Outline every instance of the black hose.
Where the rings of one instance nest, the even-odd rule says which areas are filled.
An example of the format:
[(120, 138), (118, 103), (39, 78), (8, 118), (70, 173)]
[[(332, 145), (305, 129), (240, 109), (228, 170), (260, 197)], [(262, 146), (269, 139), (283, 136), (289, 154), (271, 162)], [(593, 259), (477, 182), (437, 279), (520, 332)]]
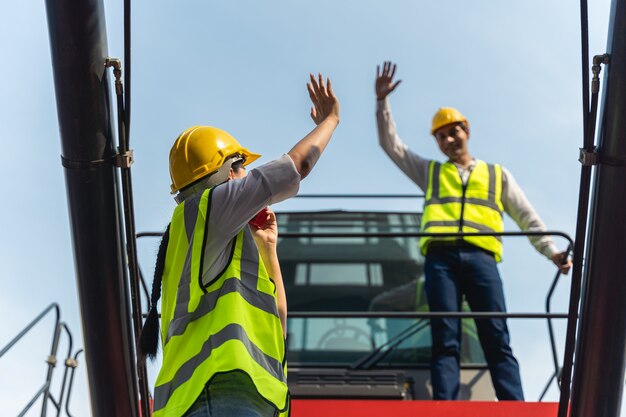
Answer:
[[(570, 294), (569, 315), (567, 327), (563, 366), (561, 374), (561, 389), (558, 412), (558, 417), (567, 417), (570, 399), (573, 361), (576, 342), (577, 315), (579, 307), (582, 283), (582, 268), (585, 246), (592, 166), (583, 164), (581, 168), (579, 199), (574, 251), (573, 256), (573, 268)], [(589, 122), (591, 116), (589, 108), (589, 53), (588, 30), (588, 13), (586, 0), (580, 0), (581, 18), (581, 39), (583, 118), (583, 143), (585, 152), (593, 152), (594, 132), (590, 129)], [(592, 118), (595, 119), (595, 111)]]
[[(131, 300), (132, 306), (135, 342), (135, 348), (138, 349), (139, 334), (141, 334), (142, 322), (140, 288), (140, 275), (137, 258), (133, 194), (130, 166), (123, 166), (121, 169), (124, 215), (126, 222), (126, 231), (128, 262), (130, 277)], [(119, 96), (118, 107), (118, 124), (122, 119), (124, 124), (119, 128), (119, 153), (123, 156), (127, 155), (130, 149), (131, 90), (131, 0), (124, 0), (124, 80), (125, 88), (123, 100)], [(149, 389), (145, 362), (140, 358), (137, 362), (137, 371), (140, 397), (141, 416), (151, 416), (150, 399), (151, 395)]]
[[(127, 258), (130, 281), (130, 285), (132, 317), (134, 332), (135, 349), (138, 349), (139, 336), (141, 332), (142, 325), (141, 302), (139, 284), (139, 278), (135, 232), (134, 206), (133, 199), (132, 183), (130, 167), (130, 159), (121, 167), (122, 196), (125, 226)], [(137, 360), (137, 370), (138, 382), (141, 398), (141, 403), (142, 415), (149, 416), (150, 412), (149, 400), (150, 395), (147, 378), (147, 373), (144, 360)], [(127, 157), (129, 149), (125, 136), (126, 129), (123, 123), (125, 116), (124, 102), (121, 85), (117, 96), (118, 118), (119, 154), (123, 157)]]
[[(588, 9), (587, 0), (580, 0), (581, 20), (581, 54), (582, 76), (582, 85), (583, 125), (583, 129), (586, 129), (588, 124), (589, 112), (589, 48), (588, 23)], [(584, 147), (587, 148), (591, 145), (590, 140), (585, 134), (584, 136)]]
[(125, 95), (125, 102), (124, 106), (125, 110), (125, 132), (127, 140), (129, 143), (130, 135), (131, 98), (131, 4), (130, 0), (124, 0), (124, 73)]

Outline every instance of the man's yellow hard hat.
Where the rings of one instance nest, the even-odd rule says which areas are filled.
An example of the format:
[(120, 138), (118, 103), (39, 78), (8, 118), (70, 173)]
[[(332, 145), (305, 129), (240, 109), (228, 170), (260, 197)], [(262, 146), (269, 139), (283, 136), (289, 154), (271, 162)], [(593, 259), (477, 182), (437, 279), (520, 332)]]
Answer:
[(466, 117), (461, 114), (457, 109), (449, 107), (440, 107), (437, 111), (433, 117), (432, 121), (431, 134), (435, 135), (433, 134), (440, 128), (453, 123), (462, 122), (467, 122)]
[(225, 131), (211, 126), (194, 126), (184, 131), (176, 140), (170, 152), (169, 158), (170, 164), (170, 174), (172, 182), (171, 192), (175, 193), (195, 181), (215, 172), (223, 165), (225, 161), (234, 156), (239, 155), (245, 159), (244, 166), (258, 159), (261, 155), (252, 152), (241, 146), (235, 138)]

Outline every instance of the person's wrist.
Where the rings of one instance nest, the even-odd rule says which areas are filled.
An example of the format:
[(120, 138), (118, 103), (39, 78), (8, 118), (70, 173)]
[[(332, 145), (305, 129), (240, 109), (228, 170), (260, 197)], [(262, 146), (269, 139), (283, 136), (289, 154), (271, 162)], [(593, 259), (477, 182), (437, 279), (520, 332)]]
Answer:
[(266, 241), (263, 246), (264, 250), (269, 254), (276, 253), (277, 249), (277, 244), (276, 242)]
[(325, 120), (336, 125), (338, 125), (340, 119), (338, 114), (332, 113), (325, 118)]

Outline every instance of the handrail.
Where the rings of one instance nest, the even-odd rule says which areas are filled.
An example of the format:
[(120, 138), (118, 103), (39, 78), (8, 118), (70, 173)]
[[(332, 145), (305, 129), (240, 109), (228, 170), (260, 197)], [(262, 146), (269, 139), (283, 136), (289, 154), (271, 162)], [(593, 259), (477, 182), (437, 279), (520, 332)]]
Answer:
[(138, 268), (139, 277), (142, 288), (144, 295), (146, 298), (146, 300), (150, 300), (150, 292), (147, 286), (142, 272), (140, 268)]
[[(555, 370), (547, 382), (538, 400), (538, 401), (542, 401), (550, 386), (553, 380), (556, 380), (557, 386), (559, 390), (561, 389), (560, 378), (562, 369), (559, 363), (554, 332), (551, 319), (548, 318), (547, 322), (552, 352), (554, 367), (555, 365)], [(559, 279), (561, 275), (561, 271), (558, 269), (547, 296), (545, 306), (547, 314), (551, 312), (551, 300)], [(566, 251), (565, 260), (568, 257), (573, 248), (569, 245)]]
[[(520, 231), (516, 232), (510, 231), (502, 232), (466, 232), (462, 233), (452, 232), (447, 233), (417, 232), (345, 232), (341, 233), (329, 232), (322, 232), (318, 233), (308, 232), (288, 232), (280, 233), (279, 238), (348, 238), (359, 237), (363, 238), (372, 237), (386, 238), (401, 237), (460, 237), (491, 236), (500, 237), (523, 236), (558, 236), (567, 240), (569, 244), (573, 246), (573, 240), (567, 233), (558, 231)], [(401, 225), (396, 226), (401, 228)]]
[(138, 238), (147, 237), (162, 237), (164, 233), (162, 232), (140, 232), (136, 234), (137, 239)]
[(68, 337), (68, 348), (66, 358), (65, 362), (64, 360), (65, 368), (61, 384), (58, 402), (50, 395), (49, 398), (53, 403), (57, 409), (57, 417), (60, 416), (66, 385), (68, 370), (72, 366), (71, 359), (72, 352), (73, 348), (73, 338), (71, 332), (69, 328), (66, 324), (62, 322), (61, 325), (65, 331)]
[(79, 354), (83, 353), (83, 349), (79, 349), (75, 354), (69, 366), (72, 367), (70, 378), (68, 385), (68, 389), (65, 403), (66, 405), (66, 413), (68, 417), (72, 417), (72, 414), (70, 413), (69, 406), (70, 402), (71, 392), (73, 385), (75, 370), (78, 364), (78, 358)]
[(48, 366), (44, 384), (36, 393), (17, 417), (24, 416), (40, 396), (44, 396), (42, 407), (42, 416), (45, 416), (47, 401), (49, 394), (52, 376), (56, 362), (56, 353), (58, 346), (61, 326), (60, 325), (60, 306), (56, 303), (52, 303), (46, 308), (34, 319), (16, 336), (11, 340), (7, 346), (0, 351), (0, 358), (23, 337), (40, 321), (53, 309), (55, 313), (55, 319), (53, 337), (50, 353), (46, 362)]
[(49, 390), (49, 384), (47, 381), (39, 390), (35, 395), (27, 404), (23, 410), (19, 413), (17, 417), (23, 417), (32, 406), (42, 394), (48, 390)]
[[(391, 351), (395, 349), (404, 341), (410, 337), (419, 333), (423, 330), (428, 327), (429, 322), (423, 322), (419, 321), (406, 328), (394, 337), (388, 340), (356, 362), (351, 365), (349, 369), (369, 369), (386, 357)], [(387, 349), (383, 351), (384, 347), (388, 347)]]
[[(58, 321), (56, 325), (50, 354), (47, 360), (48, 368), (46, 377), (46, 381), (45, 386), (48, 388), (42, 393), (43, 395), (42, 409), (41, 416), (46, 417), (47, 404), (48, 400), (53, 398), (50, 394), (50, 387), (52, 379), (53, 372), (57, 362), (56, 356), (59, 343), (62, 326), (62, 322)], [(27, 408), (22, 412), (26, 412), (28, 408)]]
[[(138, 275), (144, 295), (147, 301), (147, 305), (150, 306), (150, 293), (144, 276), (140, 265), (138, 260), (137, 265)], [(156, 237), (161, 238), (164, 233), (162, 232), (139, 232), (135, 234), (137, 240), (144, 237)], [(141, 315), (144, 320), (147, 316), (147, 312), (141, 312)], [(160, 319), (160, 313), (159, 316)]]
[(405, 198), (409, 199), (420, 198), (425, 198), (425, 194), (300, 194), (293, 197), (296, 198), (316, 198), (325, 199), (329, 198), (344, 199), (349, 199), (354, 198), (359, 199), (364, 198), (397, 199), (401, 199)]
[[(289, 318), (410, 318), (414, 319), (443, 318), (471, 318), (475, 319), (498, 318), (508, 318), (547, 319), (550, 344), (555, 370), (540, 396), (540, 402), (543, 398), (552, 381), (556, 378), (559, 389), (558, 378), (562, 370), (558, 362), (558, 357), (551, 319), (564, 319), (575, 320), (579, 317), (577, 311), (570, 311), (566, 313), (551, 313), (550, 308), (552, 297), (561, 275), (560, 270), (556, 274), (546, 298), (546, 313), (513, 313), (491, 312), (382, 312), (348, 312), (344, 311), (336, 312), (289, 312)], [(524, 236), (558, 236), (568, 240), (567, 255), (574, 247), (574, 241), (567, 233), (556, 231), (504, 231), (502, 232), (468, 232), (460, 233), (456, 232), (444, 233), (419, 232), (284, 232), (280, 234), (279, 238), (349, 238), (360, 237), (365, 238), (430, 237), (434, 236), (439, 237), (492, 236), (501, 237)], [(339, 197), (354, 198), (367, 198), (376, 197), (398, 198), (410, 197), (406, 195), (368, 195), (362, 194), (340, 195), (314, 194), (300, 196), (312, 198), (335, 198)], [(137, 238), (144, 237), (161, 237), (163, 232), (142, 232), (137, 234)], [(402, 227), (401, 225), (393, 226)]]
[(46, 385), (47, 389), (43, 392), (43, 396), (42, 409), (41, 416), (44, 417), (46, 414), (47, 402), (48, 398), (51, 398), (50, 393), (50, 387), (52, 379), (53, 372), (56, 365), (56, 355), (60, 339), (61, 328), (61, 322), (58, 322), (55, 330), (50, 354), (47, 360), (48, 368), (46, 378)]
[(60, 306), (56, 303), (52, 303), (46, 308), (34, 319), (16, 336), (0, 351), (0, 358), (9, 350), (42, 319), (50, 310), (54, 309), (56, 317), (55, 318), (55, 329), (58, 324), (60, 320)]
[(293, 312), (289, 312), (289, 318), (390, 318), (418, 319), (433, 318), (463, 318), (486, 319), (490, 318), (537, 319), (565, 319), (569, 317), (567, 313), (540, 313), (524, 312), (516, 313), (494, 312), (402, 312), (394, 311), (390, 312), (376, 311), (326, 311), (322, 312), (314, 311), (297, 311)]
[[(47, 367), (45, 382), (38, 390), (18, 415), (18, 417), (24, 416), (43, 394), (43, 398), (41, 416), (46, 416), (47, 410), (47, 404), (50, 400), (57, 410), (57, 417), (60, 416), (65, 388), (66, 383), (67, 369), (73, 347), (73, 338), (70, 330), (66, 323), (60, 321), (60, 306), (56, 303), (52, 303), (20, 331), (0, 352), (0, 358), (6, 353), (52, 310), (55, 312), (55, 318), (53, 335), (50, 353), (46, 361)], [(63, 329), (68, 337), (68, 347), (67, 358), (65, 362), (66, 367), (60, 388), (59, 400), (57, 400), (51, 395), (50, 391), (53, 373), (57, 362), (57, 352), (60, 340), (60, 336)]]
[[(406, 316), (386, 316), (380, 313), (377, 317), (433, 318), (439, 317), (444, 318), (464, 317), (471, 318), (493, 318), (497, 317), (506, 318), (546, 318), (548, 322), (549, 339), (555, 370), (541, 394), (539, 400), (541, 401), (553, 379), (558, 378), (562, 369), (558, 362), (555, 339), (551, 319), (556, 318), (566, 318), (575, 321), (578, 317), (577, 311), (570, 308), (569, 313), (557, 314), (550, 314), (551, 299), (561, 274), (558, 270), (546, 298), (546, 314), (522, 313), (490, 313), (484, 314), (459, 312), (438, 314), (434, 313), (412, 313)], [(377, 237), (382, 238), (405, 237), (453, 237), (476, 236), (560, 236), (568, 241), (568, 247), (567, 254), (574, 246), (574, 242), (567, 233), (555, 231), (524, 231), (522, 232), (473, 232), (457, 233), (399, 232), (391, 232), (339, 233), (285, 232), (280, 234), (280, 238), (316, 238)], [(337, 312), (332, 316), (318, 316), (313, 313), (310, 317), (338, 317), (345, 318), (349, 317), (350, 312)], [(291, 318), (298, 317), (298, 313), (289, 312)]]
[[(387, 238), (402, 237), (437, 237), (494, 236), (498, 237), (523, 236), (558, 236), (567, 240), (569, 244), (573, 247), (574, 243), (572, 239), (567, 233), (558, 231), (521, 231), (517, 232), (511, 231), (505, 232), (470, 232), (460, 233), (452, 232), (448, 233), (416, 232), (347, 232), (343, 233), (323, 232), (284, 232), (279, 235), (280, 238), (343, 238), (360, 237), (364, 238), (371, 237)], [(163, 232), (141, 232), (136, 234), (137, 238), (148, 237), (159, 237), (163, 236)], [(397, 225), (396, 227), (402, 227), (402, 225)]]

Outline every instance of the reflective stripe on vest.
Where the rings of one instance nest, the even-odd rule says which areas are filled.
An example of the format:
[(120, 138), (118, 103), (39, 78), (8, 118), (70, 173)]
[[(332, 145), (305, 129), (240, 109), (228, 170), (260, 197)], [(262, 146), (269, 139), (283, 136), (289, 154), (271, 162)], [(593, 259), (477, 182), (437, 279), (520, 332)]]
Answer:
[[(429, 168), (428, 185), (421, 228), (423, 232), (436, 233), (479, 232), (503, 232), (503, 221), (502, 217), (503, 207), (501, 199), (502, 191), (502, 169), (500, 165), (488, 164), (479, 160), (470, 174), (465, 187), (456, 166), (452, 162), (440, 163), (431, 160)], [(502, 248), (501, 237), (481, 236), (467, 236), (462, 239), (474, 245), (494, 253), (495, 259), (499, 262), (502, 257)], [(423, 254), (427, 253), (429, 243), (433, 241), (457, 240), (455, 237), (421, 237), (420, 242), (420, 247)]]
[(275, 286), (268, 275), (249, 228), (245, 226), (230, 243), (230, 258), (223, 271), (206, 284), (203, 284), (203, 261), (211, 203), (211, 189), (184, 200), (175, 210), (171, 223), (162, 284), (162, 314), (161, 337), (163, 348), (163, 362), (154, 391), (154, 417), (164, 416), (174, 417), (183, 415), (195, 401), (214, 374), (239, 370), (249, 375), (261, 396), (280, 410), (286, 409), (288, 404), (288, 391), (286, 381), (285, 349), (282, 329), (278, 313)]

